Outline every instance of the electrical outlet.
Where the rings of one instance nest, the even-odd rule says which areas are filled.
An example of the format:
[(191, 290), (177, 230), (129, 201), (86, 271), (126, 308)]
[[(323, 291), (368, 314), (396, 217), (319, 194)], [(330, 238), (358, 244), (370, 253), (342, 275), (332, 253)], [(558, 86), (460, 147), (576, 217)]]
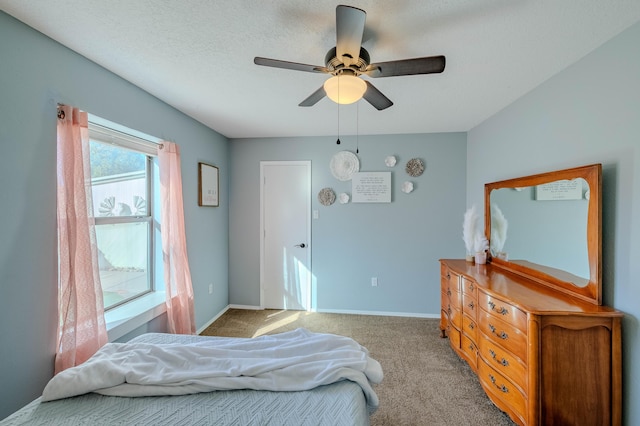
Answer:
[(378, 278), (376, 277), (372, 277), (371, 280), (371, 286), (373, 287), (377, 287), (378, 285)]
[(212, 294), (213, 292), (213, 283), (210, 283), (209, 286), (209, 294)]

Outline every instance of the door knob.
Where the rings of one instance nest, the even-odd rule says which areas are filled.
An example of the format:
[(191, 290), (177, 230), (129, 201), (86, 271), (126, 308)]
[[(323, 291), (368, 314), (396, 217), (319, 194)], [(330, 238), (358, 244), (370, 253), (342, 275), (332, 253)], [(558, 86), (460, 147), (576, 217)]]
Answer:
[(299, 244), (294, 246), (295, 247), (305, 248), (306, 246), (306, 244), (304, 243)]

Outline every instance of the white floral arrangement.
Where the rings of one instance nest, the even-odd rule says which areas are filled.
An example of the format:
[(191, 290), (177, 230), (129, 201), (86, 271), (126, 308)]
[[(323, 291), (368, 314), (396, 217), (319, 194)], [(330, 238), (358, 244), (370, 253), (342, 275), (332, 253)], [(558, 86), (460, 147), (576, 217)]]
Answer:
[(481, 253), (486, 252), (489, 248), (489, 242), (487, 238), (483, 235), (479, 233), (477, 233), (474, 238), (474, 243), (473, 245), (474, 253)]
[(474, 243), (476, 234), (478, 234), (478, 230), (479, 214), (475, 204), (466, 211), (464, 215), (463, 226), (463, 233), (462, 238), (465, 244), (467, 255), (473, 255), (475, 252), (475, 247)]
[(464, 241), (467, 253), (466, 257), (467, 261), (473, 261), (474, 256), (476, 263), (485, 263), (486, 259), (486, 253), (489, 248), (489, 242), (484, 233), (480, 224), (480, 215), (476, 205), (474, 205), (466, 211), (464, 215), (463, 226), (463, 241)]

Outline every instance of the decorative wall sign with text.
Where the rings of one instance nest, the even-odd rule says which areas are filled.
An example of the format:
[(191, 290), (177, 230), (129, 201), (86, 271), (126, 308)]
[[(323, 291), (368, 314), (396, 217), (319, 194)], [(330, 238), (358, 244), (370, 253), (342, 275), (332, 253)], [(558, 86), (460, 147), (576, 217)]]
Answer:
[(361, 172), (352, 174), (352, 203), (391, 203), (391, 172)]

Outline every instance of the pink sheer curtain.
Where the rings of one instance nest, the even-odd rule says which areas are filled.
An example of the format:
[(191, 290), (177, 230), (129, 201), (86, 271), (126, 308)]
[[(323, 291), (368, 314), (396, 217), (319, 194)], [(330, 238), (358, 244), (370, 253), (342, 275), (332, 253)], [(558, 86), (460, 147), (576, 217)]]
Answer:
[(192, 284), (187, 254), (185, 232), (179, 147), (175, 143), (164, 142), (158, 152), (161, 190), (161, 229), (168, 324), (169, 332), (176, 334), (195, 334), (195, 326)]
[(105, 321), (101, 286), (98, 268), (98, 253), (95, 234), (95, 224), (92, 210), (87, 113), (69, 106), (61, 106), (58, 110), (57, 139), (57, 212), (59, 260), (58, 303), (59, 315), (55, 364), (55, 373), (84, 362), (108, 341)]

